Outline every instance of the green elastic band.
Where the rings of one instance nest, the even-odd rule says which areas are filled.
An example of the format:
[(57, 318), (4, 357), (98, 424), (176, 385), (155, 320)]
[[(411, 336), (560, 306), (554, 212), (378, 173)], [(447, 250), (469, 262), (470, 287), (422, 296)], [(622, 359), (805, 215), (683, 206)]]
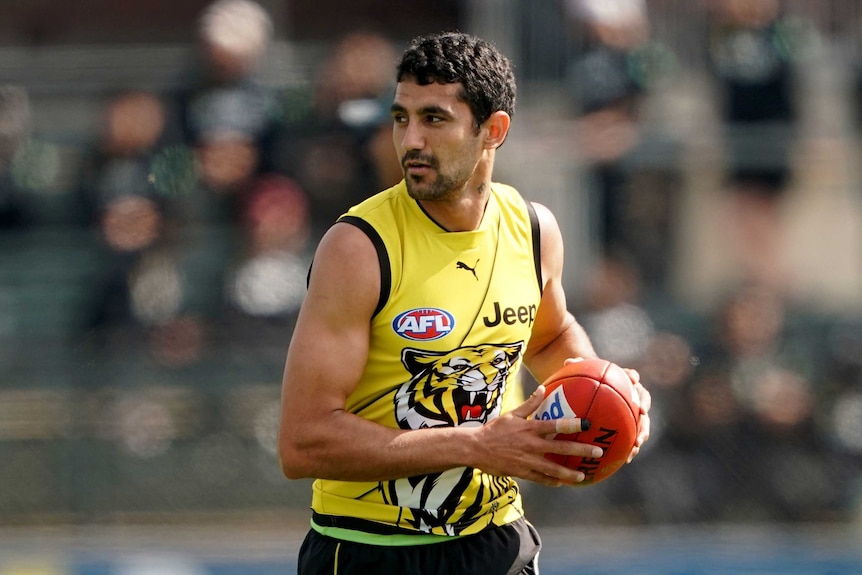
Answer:
[(403, 546), (422, 545), (440, 543), (456, 539), (461, 536), (451, 536), (421, 533), (414, 534), (400, 534), (382, 535), (335, 527), (327, 527), (318, 525), (312, 520), (310, 521), (312, 529), (321, 534), (338, 539), (358, 543), (385, 546)]

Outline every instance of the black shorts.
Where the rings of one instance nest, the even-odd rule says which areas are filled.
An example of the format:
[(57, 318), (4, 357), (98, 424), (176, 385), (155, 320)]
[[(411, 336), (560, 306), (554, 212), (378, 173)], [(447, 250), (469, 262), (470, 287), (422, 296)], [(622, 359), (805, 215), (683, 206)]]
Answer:
[(383, 546), (358, 543), (332, 538), (310, 529), (301, 547), (298, 559), (298, 575), (452, 575), (536, 575), (538, 571), (538, 557), (541, 541), (534, 527), (523, 518), (509, 525), (490, 528), (478, 534), (456, 538), (451, 541), (411, 546)]

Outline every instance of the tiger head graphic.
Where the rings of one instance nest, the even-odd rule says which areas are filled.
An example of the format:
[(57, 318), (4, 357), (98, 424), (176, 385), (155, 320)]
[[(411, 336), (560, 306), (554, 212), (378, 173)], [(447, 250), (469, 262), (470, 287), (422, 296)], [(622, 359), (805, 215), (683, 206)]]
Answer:
[(432, 352), (405, 347), (402, 353), (402, 363), (411, 375), (410, 379), (398, 388), (394, 399), (398, 424), (403, 429), (417, 429), (441, 426), (479, 426), (499, 415), (502, 403), (502, 398), (511, 369), (523, 353), (524, 343), (503, 344), (462, 347), (446, 352)]

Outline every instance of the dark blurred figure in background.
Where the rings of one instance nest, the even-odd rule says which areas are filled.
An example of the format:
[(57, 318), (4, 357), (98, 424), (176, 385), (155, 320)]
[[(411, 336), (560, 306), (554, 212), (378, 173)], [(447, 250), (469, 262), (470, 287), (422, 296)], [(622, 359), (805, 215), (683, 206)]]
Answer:
[(27, 193), (16, 180), (13, 174), (13, 166), (18, 152), (26, 142), (30, 134), (30, 104), (27, 92), (23, 87), (9, 85), (0, 85), (0, 230), (19, 228), (31, 222), (32, 216), (28, 203)]
[(197, 23), (197, 51), (198, 59), (184, 90), (178, 96), (179, 124), (184, 141), (194, 152), (201, 185), (214, 195), (213, 202), (235, 193), (254, 176), (271, 171), (273, 167), (273, 141), (279, 126), (279, 114), (273, 91), (259, 80), (258, 73), (271, 43), (273, 26), (270, 16), (260, 5), (251, 0), (216, 0), (203, 11)]
[(668, 72), (675, 59), (670, 51), (652, 38), (646, 3), (642, 0), (565, 0), (564, 8), (575, 53), (568, 70), (568, 88), (574, 112), (578, 118), (576, 139), (597, 216), (600, 257), (614, 261), (612, 265), (630, 265), (647, 292), (662, 291), (672, 262), (673, 220), (679, 185), (676, 158), (670, 142), (656, 140), (644, 126), (643, 108), (651, 90)]
[(859, 480), (862, 475), (862, 318), (857, 315), (844, 317), (828, 326), (823, 342), (826, 347), (825, 363), (817, 390), (818, 408), (816, 420), (822, 433), (832, 441), (837, 453), (833, 458), (832, 466), (835, 485), (837, 509), (836, 517), (843, 519), (854, 511), (862, 497), (862, 484)]
[[(272, 40), (273, 24), (267, 12), (253, 0), (216, 0), (204, 9), (196, 23), (195, 65), (184, 73), (179, 91), (165, 96), (162, 143), (148, 158), (141, 158), (140, 173), (134, 174), (135, 186), (143, 186), (151, 196), (135, 193), (131, 201), (142, 203), (151, 199), (161, 207), (158, 241), (114, 253), (114, 280), (107, 284), (119, 297), (115, 312), (125, 308), (133, 327), (145, 334), (151, 360), (174, 369), (199, 363), (210, 350), (208, 344), (225, 303), (224, 288), (231, 260), (240, 240), (239, 227), (244, 196), (256, 180), (272, 168), (272, 139), (278, 128), (278, 115), (273, 93), (256, 76)], [(136, 221), (121, 220), (126, 233), (147, 221), (143, 213), (135, 214)], [(123, 193), (135, 192), (134, 186), (126, 186)]]
[(714, 331), (698, 352), (700, 363), (668, 418), (667, 431), (673, 447), (687, 453), (689, 482), (696, 494), (687, 519), (750, 520), (773, 520), (788, 521), (825, 519), (839, 501), (843, 478), (832, 472), (837, 468), (829, 441), (815, 423), (818, 377), (822, 376), (807, 330), (797, 332), (786, 321), (791, 312), (781, 293), (769, 286), (751, 284), (734, 290), (715, 316)]
[(243, 365), (253, 365), (262, 372), (271, 368), (268, 374), (278, 373), (282, 367), (284, 334), (291, 331), (298, 311), (306, 292), (306, 278), (311, 259), (311, 221), (308, 197), (296, 182), (282, 175), (270, 174), (257, 180), (245, 194), (240, 216), (241, 237), (226, 274), (224, 287), (225, 305), (218, 318), (221, 356), (236, 355)]
[(79, 188), (86, 223), (98, 231), (100, 264), (84, 325), (98, 349), (128, 350), (146, 348), (146, 340), (156, 331), (160, 331), (173, 319), (178, 308), (179, 294), (178, 274), (168, 271), (175, 270), (170, 248), (172, 239), (170, 222), (176, 222), (169, 196), (160, 192), (153, 179), (153, 164), (165, 143), (166, 113), (164, 104), (160, 97), (152, 92), (136, 90), (115, 94), (106, 102), (98, 137), (84, 166)]
[[(122, 200), (132, 197), (149, 197), (154, 204), (158, 199), (151, 177), (152, 162), (165, 142), (163, 138), (166, 130), (166, 115), (164, 103), (156, 93), (140, 90), (128, 90), (108, 97), (101, 118), (97, 140), (87, 153), (82, 165), (79, 187), (83, 224), (98, 224), (100, 219), (108, 218), (113, 205), (122, 205)], [(112, 247), (136, 249), (151, 243), (153, 234), (136, 233), (132, 228), (118, 227), (115, 233), (108, 234), (105, 239)]]
[(730, 246), (742, 267), (745, 279), (779, 285), (787, 280), (787, 271), (780, 252), (782, 234), (780, 210), (794, 175), (793, 156), (798, 134), (799, 104), (798, 64), (806, 49), (806, 29), (801, 18), (785, 16), (781, 0), (717, 0), (710, 4), (709, 19), (708, 62), (719, 99), (719, 111), (725, 134), (725, 185), (729, 194), (730, 208), (725, 228), (731, 233)]
[(393, 88), (390, 69), (397, 56), (393, 44), (387, 37), (372, 31), (356, 31), (346, 35), (336, 42), (314, 77), (308, 113), (287, 126), (281, 135), (278, 156), (281, 163), (278, 170), (296, 180), (309, 195), (314, 232), (317, 236), (349, 207), (381, 187), (392, 185), (400, 180), (400, 170), (391, 141), (391, 122), (387, 103)]

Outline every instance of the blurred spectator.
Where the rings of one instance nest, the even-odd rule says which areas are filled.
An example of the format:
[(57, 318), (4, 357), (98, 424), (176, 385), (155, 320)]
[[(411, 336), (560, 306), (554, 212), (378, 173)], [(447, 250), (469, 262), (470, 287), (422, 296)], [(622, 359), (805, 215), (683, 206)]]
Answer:
[(781, 0), (719, 0), (711, 4), (709, 27), (708, 60), (719, 98), (720, 117), (723, 123), (726, 155), (726, 185), (731, 203), (726, 228), (730, 234), (731, 245), (747, 279), (779, 285), (787, 279), (785, 266), (780, 253), (781, 229), (780, 206), (794, 175), (792, 154), (798, 137), (799, 101), (798, 65), (807, 47), (806, 43), (811, 27), (798, 17), (785, 16)]
[(244, 195), (241, 211), (239, 241), (224, 277), (224, 304), (217, 320), (219, 327), (218, 345), (223, 357), (240, 357), (243, 364), (253, 363), (257, 371), (268, 374), (266, 379), (277, 378), (283, 366), (285, 334), (289, 334), (306, 291), (306, 280), (314, 245), (311, 241), (311, 222), (308, 199), (304, 191), (292, 180), (279, 174), (269, 174), (258, 179)]
[(624, 365), (632, 365), (641, 359), (647, 348), (655, 330), (652, 320), (647, 311), (641, 306), (642, 285), (639, 275), (630, 261), (615, 256), (602, 259), (591, 272), (586, 291), (586, 309), (579, 312), (578, 317), (590, 334), (597, 352), (600, 356)]
[(92, 184), (88, 194), (94, 197), (99, 229), (105, 242), (105, 272), (96, 291), (90, 325), (105, 343), (148, 349), (149, 360), (175, 369), (195, 364), (205, 357), (213, 323), (224, 306), (223, 287), (230, 258), (235, 249), (240, 207), (244, 190), (271, 165), (271, 140), (279, 122), (272, 94), (257, 78), (257, 70), (267, 52), (272, 35), (272, 23), (266, 11), (253, 0), (215, 0), (203, 10), (196, 25), (196, 60), (180, 91), (162, 101), (153, 94), (130, 94), (109, 106), (100, 161), (87, 179)]
[(656, 140), (644, 125), (642, 110), (650, 92), (670, 69), (674, 59), (669, 50), (652, 38), (646, 3), (642, 0), (566, 0), (565, 8), (576, 53), (568, 68), (568, 87), (577, 121), (576, 136), (578, 151), (584, 163), (588, 189), (597, 206), (599, 246), (601, 257), (629, 259), (647, 290), (661, 290), (668, 273), (674, 231), (672, 225), (679, 189), (676, 154), (670, 142)]
[[(157, 360), (172, 364), (190, 360), (198, 350), (201, 329), (180, 329), (196, 321), (182, 316), (186, 287), (182, 281), (176, 249), (177, 220), (171, 197), (156, 185), (153, 167), (164, 148), (167, 118), (164, 103), (158, 95), (147, 91), (133, 90), (117, 93), (106, 102), (98, 138), (85, 163), (79, 187), (86, 223), (98, 231), (100, 242), (100, 264), (85, 319), (85, 327), (97, 351), (120, 353), (124, 350), (149, 348)], [(192, 341), (184, 334), (194, 334)]]
[(690, 455), (686, 473), (697, 495), (686, 519), (703, 518), (727, 520), (810, 520), (824, 517), (837, 503), (841, 478), (832, 473), (834, 461), (828, 441), (815, 425), (814, 356), (804, 334), (801, 341), (793, 335), (786, 322), (788, 305), (777, 291), (765, 285), (746, 285), (734, 291), (716, 316), (713, 336), (699, 352), (700, 363), (670, 415), (667, 430), (671, 446)]
[[(166, 110), (159, 96), (152, 92), (131, 90), (117, 93), (108, 98), (101, 119), (97, 141), (83, 160), (79, 186), (81, 197), (80, 207), (85, 223), (94, 224), (99, 219), (114, 221), (114, 216), (123, 213), (119, 206), (129, 205), (137, 199), (154, 204), (162, 202), (151, 178), (151, 165), (161, 146), (165, 143), (163, 138), (166, 127)], [(109, 229), (103, 229), (106, 235), (105, 240), (119, 249), (136, 250), (145, 247), (153, 241), (155, 230), (151, 230), (147, 236), (136, 234), (129, 228), (113, 226)]]
[(0, 230), (20, 227), (31, 222), (32, 218), (27, 197), (27, 193), (13, 175), (13, 166), (19, 152), (30, 137), (30, 103), (27, 91), (20, 86), (8, 85), (0, 85)]
[(212, 192), (229, 194), (241, 187), (256, 174), (270, 171), (273, 166), (272, 143), (278, 127), (278, 113), (273, 90), (262, 84), (257, 75), (272, 39), (272, 22), (268, 13), (253, 0), (216, 0), (203, 11), (197, 25), (197, 61), (186, 88), (178, 96), (180, 129), (186, 144), (194, 150), (201, 183)]
[(289, 317), (297, 311), (305, 293), (305, 280), (309, 261), (307, 255), (310, 232), (310, 219), (307, 198), (304, 191), (293, 181), (283, 176), (271, 175), (259, 179), (246, 196), (241, 222), (244, 239), (239, 257), (232, 267), (227, 291), (232, 305), (245, 315), (255, 317)]
[(369, 159), (375, 178), (376, 188), (381, 190), (395, 185), (404, 177), (400, 160), (396, 154), (393, 143), (393, 125), (391, 117), (386, 109), (382, 109), (376, 126), (372, 126), (368, 137), (365, 141), (365, 152)]
[(282, 161), (278, 171), (295, 179), (309, 196), (315, 233), (325, 229), (350, 206), (384, 186), (392, 185), (400, 180), (400, 169), (391, 140), (391, 122), (389, 118), (388, 97), (395, 84), (390, 70), (397, 54), (389, 38), (375, 32), (355, 31), (341, 38), (327, 55), (314, 80), (310, 114), (287, 127), (280, 138), (279, 157)]
[(824, 366), (820, 368), (818, 375), (819, 384), (816, 389), (817, 403), (816, 421), (818, 428), (830, 441), (835, 453), (832, 464), (834, 471), (837, 508), (848, 515), (862, 512), (862, 484), (859, 480), (862, 475), (862, 319), (857, 314), (840, 318), (828, 323), (825, 335), (822, 339), (825, 344)]

